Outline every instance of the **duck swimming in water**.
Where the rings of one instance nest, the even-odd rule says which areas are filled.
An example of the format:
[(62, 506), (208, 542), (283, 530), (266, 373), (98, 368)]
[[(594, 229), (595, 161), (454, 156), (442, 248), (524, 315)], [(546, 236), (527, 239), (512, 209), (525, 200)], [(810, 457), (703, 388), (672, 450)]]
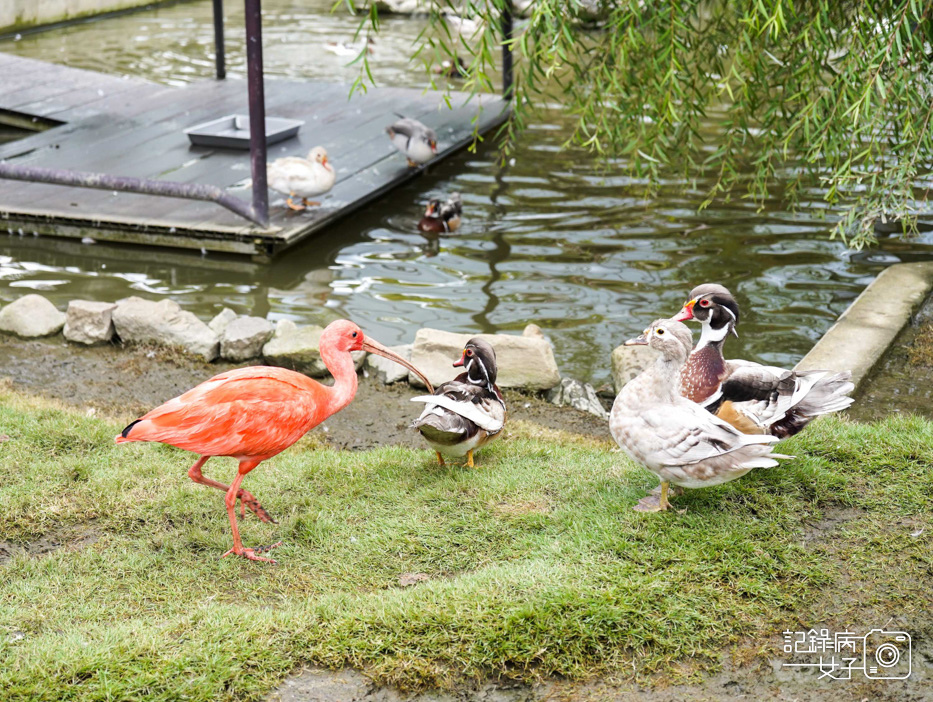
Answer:
[(462, 204), (460, 193), (455, 193), (444, 203), (439, 199), (432, 199), (426, 208), (424, 216), (418, 223), (418, 229), (423, 232), (450, 233), (456, 231), (461, 224)]

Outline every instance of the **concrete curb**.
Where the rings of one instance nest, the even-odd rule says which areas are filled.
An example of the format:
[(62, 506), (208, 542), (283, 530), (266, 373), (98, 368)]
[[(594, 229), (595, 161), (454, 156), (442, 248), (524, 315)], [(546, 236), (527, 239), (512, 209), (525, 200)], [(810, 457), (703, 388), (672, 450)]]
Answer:
[(796, 365), (795, 370), (825, 369), (838, 371), (851, 370), (853, 383), (858, 387), (866, 378), (933, 289), (933, 261), (892, 265), (887, 268), (864, 290), (803, 359)]

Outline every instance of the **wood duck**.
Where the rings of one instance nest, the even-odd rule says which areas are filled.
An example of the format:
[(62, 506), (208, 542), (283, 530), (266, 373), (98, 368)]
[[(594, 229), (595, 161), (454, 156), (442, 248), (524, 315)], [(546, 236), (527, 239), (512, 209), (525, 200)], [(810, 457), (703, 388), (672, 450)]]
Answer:
[(735, 330), (740, 314), (737, 302), (726, 288), (717, 284), (705, 284), (694, 288), (683, 308), (673, 319), (682, 321), (695, 320), (702, 325), (701, 337), (681, 373), (680, 390), (685, 397), (702, 405), (745, 433), (769, 433), (782, 439), (796, 434), (817, 416), (842, 410), (851, 405), (854, 400), (848, 396), (854, 389), (849, 371), (838, 373), (823, 370), (795, 371), (739, 360), (725, 360), (721, 349), (726, 337)]
[[(307, 199), (325, 194), (333, 188), (336, 182), (336, 173), (328, 158), (326, 149), (322, 146), (315, 146), (309, 153), (307, 159), (299, 157), (288, 157), (280, 158), (267, 165), (267, 175), (268, 187), (287, 196), (286, 204), (291, 210), (302, 211), (312, 205), (316, 206), (321, 204)], [(292, 201), (296, 196), (302, 199), (301, 206)]]
[(406, 156), (409, 167), (417, 167), (431, 160), (437, 153), (437, 136), (435, 131), (418, 121), (410, 118), (402, 118), (386, 129), (394, 147)]
[(692, 347), (692, 334), (684, 324), (674, 320), (657, 320), (637, 338), (627, 341), (625, 345), (649, 345), (661, 354), (656, 362), (624, 386), (613, 404), (609, 423), (612, 436), (622, 449), (661, 480), (659, 497), (648, 495), (634, 509), (645, 512), (663, 511), (669, 508), (668, 491), (670, 484), (686, 488), (699, 488), (721, 484), (738, 478), (755, 468), (774, 467), (783, 455), (771, 453), (772, 445), (779, 439), (768, 434), (743, 434), (731, 425), (681, 395), (679, 391), (680, 374)]
[(425, 403), (426, 407), (417, 420), (412, 424), (435, 450), (440, 465), (446, 465), (443, 456), (460, 457), (467, 455), (467, 466), (474, 467), (473, 452), (497, 438), (503, 429), (507, 415), (506, 406), (502, 395), (495, 383), (497, 375), (496, 355), (492, 346), (484, 340), (474, 337), (467, 342), (460, 358), (452, 364), (456, 367), (464, 367), (465, 371), (452, 380), (439, 386), (433, 395), (414, 397), (412, 401)]
[(424, 216), (418, 223), (418, 229), (423, 232), (448, 233), (456, 231), (460, 227), (462, 210), (462, 201), (459, 193), (455, 193), (444, 203), (438, 199), (432, 199), (426, 208)]

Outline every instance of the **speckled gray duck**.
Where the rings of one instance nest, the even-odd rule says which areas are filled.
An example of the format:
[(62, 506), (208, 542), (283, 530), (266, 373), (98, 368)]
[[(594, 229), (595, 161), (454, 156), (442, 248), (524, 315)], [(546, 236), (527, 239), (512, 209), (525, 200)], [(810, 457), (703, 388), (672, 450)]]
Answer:
[(436, 132), (419, 121), (414, 119), (401, 117), (397, 122), (386, 128), (387, 132), (394, 147), (406, 156), (409, 167), (417, 167), (431, 160), (437, 153), (437, 146), (438, 138)]
[(683, 397), (679, 391), (680, 373), (692, 348), (692, 334), (684, 324), (673, 320), (657, 320), (637, 338), (627, 341), (625, 345), (648, 345), (660, 352), (659, 360), (623, 387), (615, 401), (610, 414), (610, 431), (618, 446), (662, 480), (659, 499), (644, 498), (635, 509), (639, 511), (662, 511), (670, 507), (667, 497), (670, 484), (686, 488), (699, 488), (721, 484), (738, 478), (755, 468), (774, 467), (783, 455), (772, 453), (772, 444), (779, 440), (768, 434), (744, 434), (695, 403)]
[(460, 358), (452, 364), (456, 367), (464, 367), (465, 371), (452, 380), (439, 386), (433, 395), (414, 397), (412, 401), (426, 403), (425, 409), (413, 425), (437, 453), (438, 462), (444, 466), (444, 455), (455, 457), (467, 456), (467, 466), (474, 467), (473, 452), (497, 438), (503, 429), (507, 415), (506, 404), (496, 383), (497, 367), (495, 350), (489, 343), (479, 338), (472, 338), (466, 344)]
[(769, 433), (780, 438), (786, 438), (799, 432), (817, 416), (846, 409), (854, 400), (848, 396), (854, 389), (850, 372), (836, 372), (823, 370), (795, 371), (739, 360), (725, 360), (722, 350), (725, 340), (730, 333), (734, 334), (740, 315), (738, 303), (726, 288), (717, 284), (704, 284), (693, 289), (682, 310), (673, 318), (680, 321), (693, 320), (702, 324), (700, 341), (690, 355), (681, 374), (681, 393), (746, 433)]

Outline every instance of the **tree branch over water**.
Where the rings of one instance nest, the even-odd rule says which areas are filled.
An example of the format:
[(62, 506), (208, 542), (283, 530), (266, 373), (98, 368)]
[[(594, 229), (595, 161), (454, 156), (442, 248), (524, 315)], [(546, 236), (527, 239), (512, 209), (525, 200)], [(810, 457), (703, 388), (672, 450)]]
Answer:
[[(856, 248), (875, 243), (874, 221), (897, 219), (909, 233), (915, 226), (917, 214), (929, 213), (928, 199), (933, 161), (933, 20), (933, 0), (744, 0), (729, 2), (626, 0), (533, 0), (523, 11), (511, 44), (516, 57), (513, 114), (500, 135), (505, 154), (537, 110), (557, 102), (576, 119), (568, 142), (589, 148), (614, 169), (624, 168), (649, 197), (665, 178), (682, 177), (707, 189), (703, 206), (737, 197), (748, 198), (760, 205), (775, 197), (794, 207), (802, 193), (823, 199), (838, 219), (831, 233)], [(472, 93), (495, 91), (502, 35), (500, 21), (504, 0), (425, 0), (422, 7), (430, 20), (411, 51), (435, 81), (431, 67), (443, 59), (463, 58), (468, 76), (455, 88)], [(371, 6), (359, 26), (378, 31), (379, 13)], [(360, 89), (372, 81), (367, 56), (361, 56)], [(469, 29), (449, 19), (452, 14), (474, 21)]]

